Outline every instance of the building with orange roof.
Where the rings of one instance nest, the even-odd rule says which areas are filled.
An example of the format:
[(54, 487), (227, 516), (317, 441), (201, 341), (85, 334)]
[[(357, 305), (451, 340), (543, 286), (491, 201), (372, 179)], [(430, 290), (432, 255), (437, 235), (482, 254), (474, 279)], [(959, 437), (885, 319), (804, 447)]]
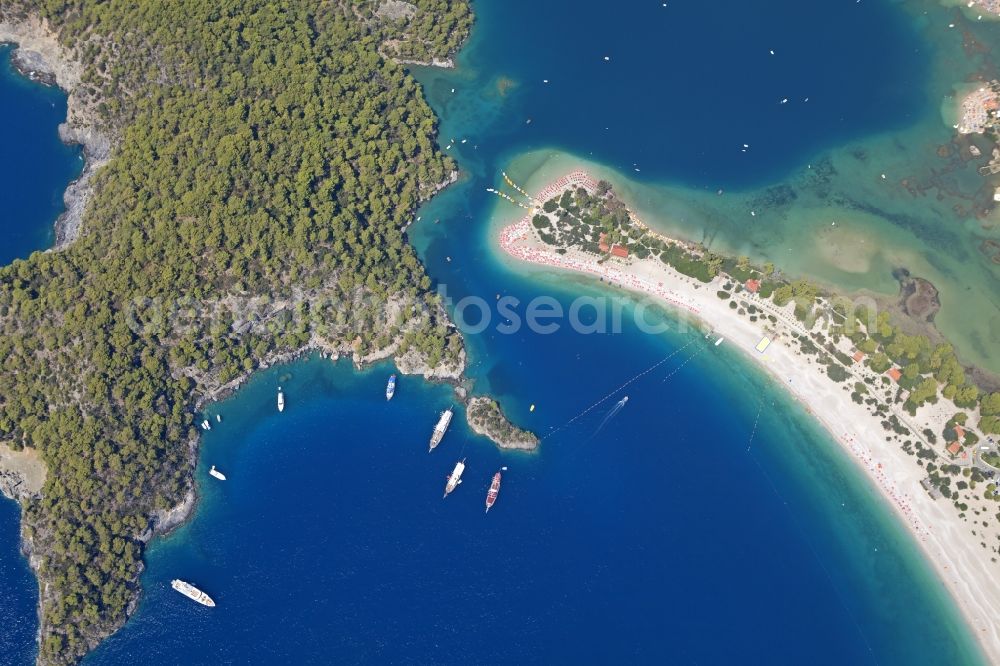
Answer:
[(960, 440), (965, 440), (966, 432), (962, 426), (957, 423), (954, 428), (956, 435)]
[(759, 290), (760, 286), (760, 280), (751, 278), (746, 280), (745, 285), (746, 289), (752, 293), (756, 294)]
[(886, 373), (892, 380), (898, 383), (901, 377), (902, 377), (902, 373), (899, 368), (893, 368), (889, 369)]
[(628, 250), (626, 247), (619, 245), (615, 245), (611, 247), (611, 254), (618, 257), (625, 258), (628, 256)]
[(608, 234), (601, 232), (599, 238), (599, 248), (601, 252), (608, 252), (610, 249), (606, 239)]
[(855, 363), (859, 363), (863, 360), (865, 356), (864, 352), (860, 351), (856, 351), (854, 355), (853, 354), (853, 359)]
[(953, 456), (957, 455), (961, 452), (962, 448), (961, 444), (956, 441), (948, 445), (947, 450)]

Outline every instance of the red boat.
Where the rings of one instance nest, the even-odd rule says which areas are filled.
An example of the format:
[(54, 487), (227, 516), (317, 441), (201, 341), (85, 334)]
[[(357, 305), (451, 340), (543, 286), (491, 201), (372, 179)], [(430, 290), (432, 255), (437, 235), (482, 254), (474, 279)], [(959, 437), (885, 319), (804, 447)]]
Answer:
[(485, 504), (487, 513), (494, 504), (498, 496), (501, 480), (501, 473), (498, 471), (494, 476), (489, 490), (487, 495)]

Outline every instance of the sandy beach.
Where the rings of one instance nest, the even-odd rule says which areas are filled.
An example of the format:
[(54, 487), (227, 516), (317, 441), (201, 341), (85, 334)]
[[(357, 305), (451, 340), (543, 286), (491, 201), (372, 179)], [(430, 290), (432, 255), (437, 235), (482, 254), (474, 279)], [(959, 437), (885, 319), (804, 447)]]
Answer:
[[(1000, 534), (995, 522), (970, 524), (948, 498), (932, 498), (920, 484), (928, 472), (895, 441), (887, 441), (887, 431), (868, 407), (852, 401), (848, 385), (829, 379), (823, 366), (802, 352), (792, 335), (807, 333), (794, 316), (791, 305), (783, 308), (746, 291), (738, 296), (776, 319), (773, 323), (763, 316), (752, 322), (716, 294), (730, 278), (720, 275), (711, 283), (702, 283), (679, 273), (657, 259), (609, 259), (599, 264), (597, 256), (573, 248), (560, 255), (536, 235), (530, 214), (501, 230), (498, 243), (508, 255), (536, 265), (592, 275), (605, 281), (657, 299), (698, 318), (728, 345), (739, 349), (778, 382), (813, 415), (865, 473), (912, 534), (956, 602), (989, 660), (1000, 664), (1000, 580), (993, 557)], [(938, 403), (934, 410), (920, 409), (914, 418), (897, 406), (890, 408), (914, 433), (959, 409)], [(532, 194), (539, 203), (570, 187), (594, 188), (596, 182), (583, 171), (574, 171)], [(970, 514), (981, 506), (991, 518), (996, 510), (994, 501), (983, 499), (981, 489), (961, 498), (970, 504)], [(859, 363), (848, 370), (858, 380), (873, 372)], [(762, 354), (755, 348), (765, 335), (773, 341)], [(940, 432), (943, 422), (932, 430)]]

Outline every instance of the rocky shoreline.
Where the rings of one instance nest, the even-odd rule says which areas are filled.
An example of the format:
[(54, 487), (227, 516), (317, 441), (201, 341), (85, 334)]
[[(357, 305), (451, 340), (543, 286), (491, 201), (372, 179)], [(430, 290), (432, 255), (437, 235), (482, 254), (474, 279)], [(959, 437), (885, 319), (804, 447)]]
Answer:
[[(254, 373), (277, 365), (290, 363), (309, 354), (319, 352), (333, 357), (350, 356), (356, 370), (391, 358), (402, 375), (421, 375), (428, 381), (451, 383), (459, 400), (466, 401), (466, 389), (462, 384), (467, 360), (466, 351), (462, 350), (458, 362), (431, 367), (418, 352), (411, 350), (398, 355), (398, 340), (364, 355), (360, 355), (348, 346), (338, 345), (319, 337), (315, 337), (306, 344), (296, 350), (271, 353), (263, 358), (258, 366), (223, 384), (212, 385), (211, 379), (199, 381), (203, 386), (208, 385), (194, 403), (193, 411), (200, 411), (205, 405), (231, 397)], [(161, 536), (179, 527), (192, 517), (198, 500), (193, 474), (189, 478), (190, 486), (180, 503), (168, 510), (154, 513), (151, 517), (149, 529), (138, 538), (145, 544), (156, 536)], [(442, 182), (436, 184), (425, 197), (429, 198), (459, 180), (460, 173), (453, 169)], [(190, 441), (191, 469), (195, 469), (200, 440), (197, 436)], [(491, 438), (500, 448), (534, 448), (534, 446), (509, 446), (485, 432), (481, 432), (470, 420), (472, 430)], [(85, 187), (85, 179), (90, 176), (85, 172), (78, 181), (85, 191), (77, 200), (85, 204), (89, 189)], [(137, 608), (140, 594), (136, 594), (129, 607), (125, 621)], [(23, 549), (28, 553), (31, 547), (25, 543)], [(442, 310), (441, 315), (447, 320), (447, 315)], [(67, 243), (76, 237), (74, 232)], [(491, 400), (483, 398), (489, 403), (496, 404)]]
[(511, 450), (533, 451), (537, 449), (539, 442), (538, 437), (532, 433), (521, 429), (515, 426), (505, 417), (497, 403), (490, 398), (482, 396), (475, 396), (469, 400), (466, 413), (469, 426), (476, 433), (487, 437), (496, 443), (500, 448)]
[(32, 17), (23, 20), (7, 21), (0, 18), (0, 43), (15, 44), (10, 60), (18, 72), (31, 80), (47, 85), (59, 86), (67, 95), (67, 120), (59, 126), (59, 137), (65, 144), (82, 144), (85, 164), (82, 174), (69, 185), (64, 193), (65, 210), (55, 222), (56, 251), (72, 243), (81, 233), (84, 212), (92, 190), (92, 177), (108, 160), (112, 150), (112, 139), (99, 128), (99, 119), (91, 104), (85, 103), (79, 92), (83, 66), (59, 43), (57, 34), (42, 20)]
[[(33, 16), (10, 19), (0, 7), (0, 43), (15, 45), (11, 55), (11, 63), (19, 73), (32, 81), (61, 88), (67, 95), (67, 120), (59, 126), (59, 137), (65, 144), (82, 144), (85, 163), (81, 175), (69, 185), (63, 195), (65, 210), (54, 223), (56, 243), (50, 251), (58, 251), (71, 243), (81, 234), (83, 215), (92, 190), (91, 177), (108, 161), (112, 143), (109, 136), (99, 130), (97, 115), (91, 106), (85, 103), (79, 93), (83, 66), (59, 43), (57, 34), (45, 21)], [(45, 463), (39, 457), (36, 462), (41, 468), (40, 481), (29, 483), (26, 475), (4, 467), (8, 474), (4, 493), (21, 504), (40, 495), (45, 475)], [(36, 576), (39, 596), (37, 641), (41, 641), (44, 625), (42, 610), (43, 601), (51, 596), (50, 585), (37, 575), (42, 561), (32, 540), (25, 537), (22, 523), (20, 549)]]
[[(93, 191), (93, 177), (109, 159), (114, 149), (114, 135), (97, 111), (98, 100), (88, 97), (83, 84), (83, 66), (74, 53), (59, 42), (58, 35), (45, 21), (33, 16), (13, 16), (0, 7), (0, 43), (14, 44), (11, 56), (12, 64), (21, 74), (38, 83), (60, 87), (67, 95), (67, 119), (59, 127), (59, 136), (64, 143), (82, 145), (85, 162), (81, 175), (68, 186), (64, 194), (65, 210), (55, 222), (56, 245), (49, 251), (58, 251), (73, 243), (83, 231), (84, 214)], [(394, 360), (399, 372), (451, 384), (460, 400), (466, 402), (467, 389), (464, 373), (467, 361), (464, 348), (457, 359), (431, 367), (426, 357), (413, 349), (399, 354), (399, 340), (364, 355), (349, 346), (315, 337), (298, 349), (265, 355), (257, 367), (226, 383), (221, 383), (209, 373), (194, 378), (202, 393), (192, 397), (192, 407), (196, 412), (207, 403), (224, 399), (236, 391), (254, 372), (316, 352), (351, 356), (356, 369), (390, 358)], [(182, 525), (193, 516), (199, 498), (193, 472), (187, 473), (182, 497), (175, 507), (150, 512), (146, 529), (133, 537), (143, 544)], [(38, 639), (47, 632), (42, 609), (53, 601), (54, 587), (46, 577), (39, 574), (46, 545), (45, 538), (28, 538), (22, 521), (21, 549), (36, 575), (39, 593)], [(40, 482), (27, 483), (13, 468), (8, 469), (0, 455), (0, 468), (7, 471), (0, 480), (0, 485), (22, 504), (39, 495), (45, 474), (45, 464), (32, 449), (30, 454), (41, 469)], [(518, 441), (501, 439), (494, 429), (469, 421), (474, 431), (492, 438), (501, 448), (535, 448), (538, 438), (503, 423), (525, 435)], [(142, 594), (137, 577), (131, 588), (126, 613), (108, 631), (89, 636), (92, 646), (121, 627), (137, 608)], [(443, 181), (423, 190), (422, 198), (427, 199), (459, 179), (460, 173), (453, 169)], [(188, 441), (187, 465), (192, 472), (196, 466), (200, 436), (194, 435)], [(452, 60), (434, 60), (426, 65), (454, 68)], [(469, 403), (471, 412), (478, 400), (484, 400), (499, 412), (495, 402), (486, 398), (477, 398)], [(444, 322), (448, 320), (443, 309), (438, 314)]]
[(395, 63), (402, 65), (411, 65), (429, 67), (437, 67), (447, 69), (451, 69), (455, 68), (455, 63), (451, 58), (443, 59), (434, 58), (430, 61), (422, 61), (414, 59), (409, 59), (391, 58)]

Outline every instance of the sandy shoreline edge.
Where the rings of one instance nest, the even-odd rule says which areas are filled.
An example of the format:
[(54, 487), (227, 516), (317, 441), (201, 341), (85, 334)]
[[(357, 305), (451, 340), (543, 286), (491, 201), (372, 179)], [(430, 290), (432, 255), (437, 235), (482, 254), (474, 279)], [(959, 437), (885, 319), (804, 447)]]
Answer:
[[(990, 566), (989, 553), (978, 542), (996, 540), (987, 528), (980, 528), (979, 537), (972, 534), (949, 501), (933, 499), (919, 484), (928, 473), (894, 442), (887, 442), (882, 422), (852, 400), (848, 392), (789, 342), (792, 334), (806, 332), (792, 314), (792, 305), (782, 308), (748, 293), (744, 299), (778, 319), (777, 325), (762, 319), (752, 323), (715, 295), (727, 280), (721, 277), (704, 284), (679, 273), (657, 260), (598, 264), (597, 257), (573, 249), (562, 255), (540, 241), (534, 231), (529, 214), (499, 231), (498, 245), (509, 257), (540, 266), (600, 277), (606, 282), (658, 300), (705, 323), (730, 346), (735, 346), (799, 401), (864, 472), (913, 537), (951, 595), (985, 656), (993, 663), (1000, 663), (1000, 633), (994, 619), (1000, 616), (1000, 583)], [(542, 202), (570, 187), (594, 188), (595, 182), (586, 172), (577, 169), (542, 188), (533, 198)], [(765, 353), (759, 353), (755, 348), (763, 336), (773, 338)]]

